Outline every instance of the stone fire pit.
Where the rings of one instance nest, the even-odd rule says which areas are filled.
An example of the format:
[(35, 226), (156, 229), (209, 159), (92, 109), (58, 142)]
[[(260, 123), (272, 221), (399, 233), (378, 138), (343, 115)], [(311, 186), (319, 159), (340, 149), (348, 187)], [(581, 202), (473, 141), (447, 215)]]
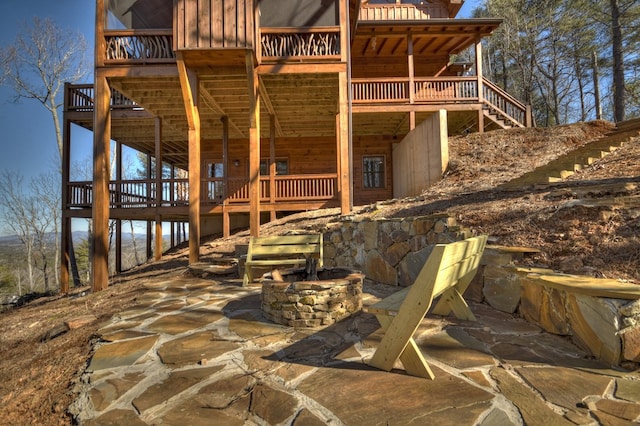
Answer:
[(317, 273), (319, 280), (305, 281), (305, 269), (294, 269), (281, 272), (283, 281), (277, 281), (273, 279), (271, 274), (265, 274), (262, 286), (262, 311), (266, 318), (276, 323), (294, 327), (324, 327), (335, 323), (362, 309), (362, 287), (364, 275), (358, 271), (341, 267), (320, 269)]

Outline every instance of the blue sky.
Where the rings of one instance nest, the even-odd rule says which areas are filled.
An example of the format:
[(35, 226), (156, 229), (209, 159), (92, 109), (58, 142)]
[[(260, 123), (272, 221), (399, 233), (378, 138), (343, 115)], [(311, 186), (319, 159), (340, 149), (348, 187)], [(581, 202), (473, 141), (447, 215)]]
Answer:
[[(0, 85), (0, 171), (9, 170), (17, 170), (25, 177), (25, 181), (42, 173), (52, 172), (51, 164), (58, 158), (55, 134), (51, 114), (38, 101), (23, 99), (17, 104), (13, 103), (13, 89)], [(34, 17), (50, 18), (61, 28), (83, 33), (90, 51), (88, 55), (93, 56), (93, 30), (95, 18), (95, 1), (89, 0), (1, 0), (0, 5), (0, 45), (4, 47), (12, 42), (25, 25), (30, 25)], [(75, 153), (73, 161), (81, 161), (81, 157), (91, 155), (91, 146), (84, 146)], [(87, 75), (87, 82), (91, 81), (93, 76)]]

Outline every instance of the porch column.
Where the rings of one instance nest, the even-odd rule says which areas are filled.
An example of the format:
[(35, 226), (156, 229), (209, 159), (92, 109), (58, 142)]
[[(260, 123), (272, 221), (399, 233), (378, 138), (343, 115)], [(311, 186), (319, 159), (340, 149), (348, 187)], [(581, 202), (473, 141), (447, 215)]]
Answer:
[(187, 70), (186, 66), (179, 52), (178, 54), (177, 63), (183, 98), (188, 122), (189, 175), (189, 264), (198, 263), (200, 256), (200, 206), (201, 186), (200, 167), (201, 169), (200, 136), (200, 120), (198, 106), (198, 76), (191, 70)]
[[(147, 161), (147, 165), (146, 169), (147, 173), (146, 178), (147, 208), (151, 208), (152, 204), (151, 196), (152, 192), (152, 166), (151, 155), (148, 153), (146, 157)], [(146, 260), (151, 259), (153, 255), (152, 250), (152, 225), (150, 220), (146, 220)]]
[(339, 72), (339, 114), (337, 122), (337, 130), (336, 128), (339, 149), (338, 154), (340, 158), (338, 164), (339, 168), (338, 173), (338, 178), (340, 182), (340, 198), (341, 214), (345, 215), (350, 213), (352, 208), (351, 183), (351, 161), (350, 138), (349, 117), (348, 94), (349, 89), (348, 84), (348, 77), (346, 72)]
[[(61, 293), (65, 294), (69, 292), (70, 269), (70, 247), (72, 234), (71, 233), (71, 219), (67, 214), (69, 196), (70, 164), (70, 138), (71, 122), (65, 116), (63, 131), (63, 148), (61, 170), (61, 181), (62, 185), (61, 192), (61, 206), (62, 210), (61, 233), (60, 280), (60, 289)], [(65, 83), (65, 106), (69, 105), (67, 98), (68, 90), (68, 83)]]
[[(407, 37), (408, 62), (409, 94), (409, 98), (410, 104), (414, 104), (415, 100), (415, 87), (414, 80), (415, 76), (414, 63), (414, 53), (413, 38), (411, 33)], [(416, 114), (414, 108), (409, 113), (409, 121), (410, 131), (414, 129), (416, 125)]]
[(155, 181), (156, 203), (155, 228), (155, 236), (154, 259), (159, 261), (162, 257), (163, 248), (162, 225), (162, 218), (159, 212), (160, 207), (162, 203), (163, 190), (162, 183), (162, 165), (163, 163), (161, 150), (162, 132), (162, 119), (156, 116), (155, 123), (155, 158), (156, 162), (155, 173), (156, 177)]
[(477, 38), (475, 45), (475, 61), (477, 81), (478, 95), (478, 100), (480, 105), (480, 109), (478, 111), (478, 121), (479, 133), (484, 133), (484, 112), (483, 105), (484, 107), (483, 86), (483, 72), (482, 55), (482, 51), (481, 38)]
[[(117, 218), (116, 222), (115, 233), (116, 231), (115, 254), (115, 272), (118, 274), (122, 272), (122, 220)], [(118, 142), (116, 144), (116, 180), (121, 182), (123, 177), (122, 170), (122, 151), (123, 153), (122, 143)], [(117, 191), (118, 201), (120, 201), (121, 195), (121, 191)]]
[(96, 73), (95, 79), (94, 100), (93, 180), (92, 218), (93, 226), (93, 242), (91, 249), (92, 290), (96, 292), (108, 288), (109, 271), (108, 266), (109, 232), (109, 173), (111, 129), (111, 112), (110, 108), (111, 92), (107, 78)]
[(246, 57), (246, 68), (249, 85), (248, 89), (249, 95), (249, 172), (250, 222), (250, 236), (259, 236), (260, 220), (260, 172), (260, 103), (259, 80), (254, 64), (253, 57), (253, 52), (247, 50)]
[(230, 216), (227, 210), (229, 191), (229, 163), (230, 165), (229, 156), (229, 125), (228, 116), (222, 116), (221, 119), (223, 130), (222, 144), (223, 148), (223, 195), (222, 218), (223, 237), (230, 237)]
[(276, 220), (276, 211), (274, 207), (276, 202), (276, 161), (275, 146), (276, 140), (275, 115), (271, 114), (269, 118), (270, 118), (270, 147), (269, 170), (270, 198), (270, 221)]

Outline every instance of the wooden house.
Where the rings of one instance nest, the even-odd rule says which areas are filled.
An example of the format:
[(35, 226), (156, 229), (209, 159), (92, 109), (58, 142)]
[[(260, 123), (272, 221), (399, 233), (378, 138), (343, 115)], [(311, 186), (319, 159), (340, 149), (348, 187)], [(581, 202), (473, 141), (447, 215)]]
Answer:
[[(108, 277), (109, 221), (116, 222), (116, 268), (119, 272), (120, 225), (122, 220), (142, 220), (155, 225), (154, 257), (159, 258), (162, 251), (162, 223), (188, 223), (190, 263), (198, 262), (201, 236), (213, 234), (229, 235), (234, 229), (247, 228), (257, 236), (260, 224), (288, 213), (336, 206), (347, 215), (353, 206), (417, 193), (439, 177), (447, 163), (447, 133), (530, 125), (529, 109), (486, 79), (482, 73), (481, 39), (499, 27), (499, 19), (455, 19), (463, 0), (405, 1), (313, 0), (96, 0), (95, 51), (95, 84), (66, 86), (64, 121), (62, 283), (67, 284), (72, 218), (91, 218), (93, 223), (92, 276), (94, 290), (106, 288)], [(94, 134), (93, 181), (70, 181), (71, 125), (89, 128)], [(123, 180), (122, 146), (131, 147), (154, 159), (155, 167), (144, 180)], [(475, 47), (475, 64), (453, 64), (451, 56)], [(114, 174), (109, 166), (112, 157), (117, 161)], [(163, 164), (173, 172), (163, 177)], [(115, 141), (116, 153), (111, 153), (111, 141)]]

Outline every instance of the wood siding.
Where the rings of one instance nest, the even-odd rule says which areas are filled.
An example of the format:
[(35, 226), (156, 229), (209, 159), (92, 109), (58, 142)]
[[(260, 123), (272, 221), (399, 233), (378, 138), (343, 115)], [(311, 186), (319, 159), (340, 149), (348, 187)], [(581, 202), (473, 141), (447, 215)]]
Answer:
[[(392, 152), (392, 144), (400, 140), (395, 140), (391, 137), (383, 137), (363, 136), (353, 138), (353, 191), (354, 205), (364, 205), (374, 203), (381, 200), (387, 200), (392, 198), (393, 187)], [(363, 161), (364, 156), (385, 156), (385, 176), (386, 184), (384, 188), (364, 188)]]
[(175, 4), (174, 42), (176, 50), (203, 49), (223, 49), (252, 48), (254, 39), (254, 13), (252, 0), (178, 0)]

